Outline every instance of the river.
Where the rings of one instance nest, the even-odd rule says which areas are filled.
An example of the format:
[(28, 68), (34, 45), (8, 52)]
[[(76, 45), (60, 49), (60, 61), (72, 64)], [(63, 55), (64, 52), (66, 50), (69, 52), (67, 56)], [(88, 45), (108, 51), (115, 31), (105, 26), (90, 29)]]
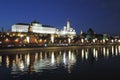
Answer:
[(115, 46), (111, 45), (111, 46), (85, 47), (77, 48), (71, 49), (73, 48), (50, 50), (43, 50), (39, 49), (30, 51), (23, 50), (15, 51), (4, 52), (0, 52), (0, 79), (3, 80), (82, 80), (88, 79), (93, 80), (91, 79), (96, 80), (98, 79), (105, 80), (113, 78), (114, 79), (120, 79), (120, 46), (118, 45)]

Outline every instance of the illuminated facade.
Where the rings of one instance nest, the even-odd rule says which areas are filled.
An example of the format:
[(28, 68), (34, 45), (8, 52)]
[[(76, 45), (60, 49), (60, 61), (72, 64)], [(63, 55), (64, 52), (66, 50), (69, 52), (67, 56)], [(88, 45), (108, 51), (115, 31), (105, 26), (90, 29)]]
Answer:
[(45, 25), (43, 25), (36, 21), (35, 21), (30, 24), (19, 23), (12, 25), (12, 32), (29, 32), (29, 27), (31, 27), (31, 28), (30, 32), (31, 31), (34, 33), (38, 33), (51, 34), (55, 34), (57, 30), (57, 29), (51, 26)]
[(75, 29), (72, 28), (70, 24), (70, 21), (67, 21), (67, 24), (68, 25), (64, 26), (63, 30), (60, 31), (60, 34), (61, 36), (68, 35), (68, 37), (69, 37), (73, 38), (71, 37), (76, 36), (76, 32)]
[(30, 32), (28, 31), (35, 33), (49, 34), (57, 34), (61, 36), (66, 36), (67, 34), (69, 38), (70, 37), (72, 36), (72, 37), (76, 35), (76, 34), (75, 30), (71, 27), (70, 22), (71, 21), (67, 21), (67, 25), (65, 26), (64, 26), (63, 30), (59, 30), (56, 28), (51, 26), (43, 25), (36, 21), (32, 22), (30, 23), (32, 24), (19, 23), (12, 25), (12, 32)]

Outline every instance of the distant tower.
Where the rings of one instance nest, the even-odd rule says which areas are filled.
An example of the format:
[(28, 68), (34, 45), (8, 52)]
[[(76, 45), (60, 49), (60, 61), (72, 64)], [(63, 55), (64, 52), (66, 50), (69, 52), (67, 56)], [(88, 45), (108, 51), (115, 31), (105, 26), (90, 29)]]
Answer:
[(70, 29), (70, 21), (68, 19), (67, 24), (67, 29)]

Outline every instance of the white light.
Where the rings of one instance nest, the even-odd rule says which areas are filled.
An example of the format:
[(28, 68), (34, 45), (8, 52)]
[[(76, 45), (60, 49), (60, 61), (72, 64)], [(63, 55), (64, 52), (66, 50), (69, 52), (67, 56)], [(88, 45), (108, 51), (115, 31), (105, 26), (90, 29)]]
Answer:
[(114, 46), (112, 46), (112, 55), (114, 55)]
[(117, 41), (120, 42), (120, 39)]
[(28, 67), (30, 63), (30, 56), (31, 55), (27, 54), (27, 58), (26, 61)]
[(82, 53), (81, 56), (83, 60), (84, 58), (84, 49), (82, 49)]
[(103, 54), (105, 58), (105, 52), (106, 54), (105, 46), (103, 49)]
[(84, 41), (84, 39), (81, 39), (82, 44)]
[(103, 39), (103, 43), (105, 43), (105, 39)]
[(114, 41), (112, 38), (111, 42), (113, 43)]
[(85, 58), (87, 61), (88, 57), (88, 48), (87, 51), (85, 53)]
[(120, 46), (118, 46), (119, 53), (120, 55)]
[(63, 56), (63, 62), (66, 66), (66, 53), (64, 53)]
[(31, 38), (27, 36), (26, 39), (29, 44), (30, 39)]
[(116, 45), (115, 49), (116, 57), (118, 54), (118, 50)]
[(52, 52), (51, 57), (51, 63), (54, 64), (55, 63), (55, 59), (54, 52)]
[(71, 39), (69, 37), (68, 39), (68, 43), (71, 43)]
[(53, 44), (54, 42), (54, 35), (51, 35), (51, 40)]
[(22, 38), (24, 35), (21, 34), (20, 37)]

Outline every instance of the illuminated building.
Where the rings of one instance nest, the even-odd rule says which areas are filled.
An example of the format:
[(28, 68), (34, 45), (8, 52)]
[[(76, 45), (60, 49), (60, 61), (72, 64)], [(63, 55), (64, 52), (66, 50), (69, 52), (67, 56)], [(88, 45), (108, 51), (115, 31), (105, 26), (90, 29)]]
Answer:
[(12, 32), (31, 32), (36, 33), (49, 34), (57, 34), (61, 36), (65, 36), (68, 35), (68, 37), (72, 37), (76, 35), (76, 34), (75, 30), (71, 27), (70, 22), (71, 21), (67, 21), (67, 25), (65, 26), (64, 26), (63, 30), (59, 30), (56, 28), (52, 26), (44, 25), (43, 25), (36, 21), (34, 21), (29, 24), (23, 23), (19, 23), (12, 25)]
[(68, 37), (72, 37), (71, 38), (76, 35), (76, 33), (75, 29), (72, 28), (70, 24), (70, 21), (67, 21), (67, 25), (65, 26), (64, 26), (63, 30), (60, 31), (60, 34), (61, 36), (68, 35)]
[(57, 30), (57, 29), (51, 26), (45, 25), (43, 25), (36, 21), (32, 22), (30, 23), (32, 24), (19, 23), (12, 25), (12, 32), (29, 32), (29, 31), (34, 33), (38, 33), (49, 34), (55, 34)]

